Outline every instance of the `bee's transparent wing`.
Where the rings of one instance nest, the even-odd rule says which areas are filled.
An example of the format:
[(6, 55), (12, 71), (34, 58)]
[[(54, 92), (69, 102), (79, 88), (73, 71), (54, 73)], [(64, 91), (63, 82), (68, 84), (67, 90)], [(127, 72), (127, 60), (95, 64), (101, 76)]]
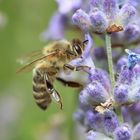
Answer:
[(40, 50), (36, 50), (32, 52), (21, 57), (17, 59), (17, 62), (21, 64), (22, 65), (29, 63), (27, 62), (32, 62), (32, 61), (37, 59), (38, 58), (42, 56), (42, 51)]
[(34, 65), (38, 62), (42, 60), (48, 60), (49, 62), (49, 58), (50, 58), (55, 55), (57, 54), (57, 52), (53, 52), (49, 54), (48, 55), (42, 56), (38, 58), (37, 58), (30, 62), (25, 65), (17, 70), (17, 73), (24, 72), (26, 72), (32, 69)]

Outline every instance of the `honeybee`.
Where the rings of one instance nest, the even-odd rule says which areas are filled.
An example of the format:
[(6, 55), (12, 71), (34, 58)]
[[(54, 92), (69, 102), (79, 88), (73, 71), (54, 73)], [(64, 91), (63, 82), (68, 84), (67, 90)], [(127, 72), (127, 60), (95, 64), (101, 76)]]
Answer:
[(67, 81), (58, 76), (61, 71), (74, 70), (78, 70), (82, 69), (82, 66), (77, 67), (67, 64), (71, 61), (76, 58), (81, 57), (84, 50), (85, 50), (86, 44), (88, 40), (83, 41), (83, 42), (78, 39), (73, 39), (71, 42), (64, 40), (55, 41), (55, 42), (49, 44), (40, 51), (34, 52), (30, 57), (34, 60), (24, 66), (17, 71), (18, 73), (24, 71), (25, 71), (33, 67), (33, 95), (37, 104), (41, 109), (46, 110), (52, 101), (52, 98), (58, 103), (60, 104), (60, 108), (62, 109), (62, 101), (61, 97), (59, 93), (54, 87), (53, 85), (55, 80), (58, 80), (64, 84), (73, 87), (79, 87), (80, 85), (81, 84), (71, 81)]

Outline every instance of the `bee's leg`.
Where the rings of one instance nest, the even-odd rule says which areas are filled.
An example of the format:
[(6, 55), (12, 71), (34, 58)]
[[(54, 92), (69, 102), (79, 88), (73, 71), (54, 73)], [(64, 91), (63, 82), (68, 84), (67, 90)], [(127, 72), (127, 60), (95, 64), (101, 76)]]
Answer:
[(87, 72), (88, 71), (92, 68), (88, 66), (73, 66), (69, 64), (64, 64), (64, 68), (65, 70), (68, 69), (74, 71), (81, 71), (82, 70)]
[(48, 74), (46, 74), (45, 77), (46, 89), (50, 94), (55, 101), (60, 104), (60, 109), (62, 109), (63, 105), (62, 104), (62, 100), (60, 95), (53, 86), (53, 83), (52, 85), (51, 80)]
[(64, 108), (63, 107), (62, 100), (60, 95), (54, 88), (52, 93), (53, 94), (51, 94), (55, 101), (60, 104), (60, 109)]
[(80, 83), (72, 81), (67, 81), (59, 77), (56, 78), (56, 79), (61, 82), (64, 86), (67, 86), (75, 88), (82, 87), (82, 85)]

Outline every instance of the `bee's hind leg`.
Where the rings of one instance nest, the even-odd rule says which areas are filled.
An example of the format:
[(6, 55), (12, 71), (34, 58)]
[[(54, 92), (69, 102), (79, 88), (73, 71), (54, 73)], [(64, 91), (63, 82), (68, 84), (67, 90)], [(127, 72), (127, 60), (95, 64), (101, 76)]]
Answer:
[(55, 101), (60, 104), (60, 108), (61, 110), (63, 106), (61, 97), (58, 91), (56, 90), (51, 82), (51, 80), (48, 74), (46, 74), (44, 80), (45, 78), (46, 88), (46, 89), (50, 94)]

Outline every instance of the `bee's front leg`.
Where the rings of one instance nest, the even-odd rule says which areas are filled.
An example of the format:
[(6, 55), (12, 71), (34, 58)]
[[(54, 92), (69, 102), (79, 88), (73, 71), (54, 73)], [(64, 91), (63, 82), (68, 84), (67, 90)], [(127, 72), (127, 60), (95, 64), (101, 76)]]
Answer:
[(85, 71), (86, 71), (86, 72), (90, 70), (92, 68), (88, 66), (83, 66), (85, 65), (81, 66), (75, 66), (68, 64), (64, 64), (64, 68), (65, 70), (78, 71), (82, 71), (80, 70)]

